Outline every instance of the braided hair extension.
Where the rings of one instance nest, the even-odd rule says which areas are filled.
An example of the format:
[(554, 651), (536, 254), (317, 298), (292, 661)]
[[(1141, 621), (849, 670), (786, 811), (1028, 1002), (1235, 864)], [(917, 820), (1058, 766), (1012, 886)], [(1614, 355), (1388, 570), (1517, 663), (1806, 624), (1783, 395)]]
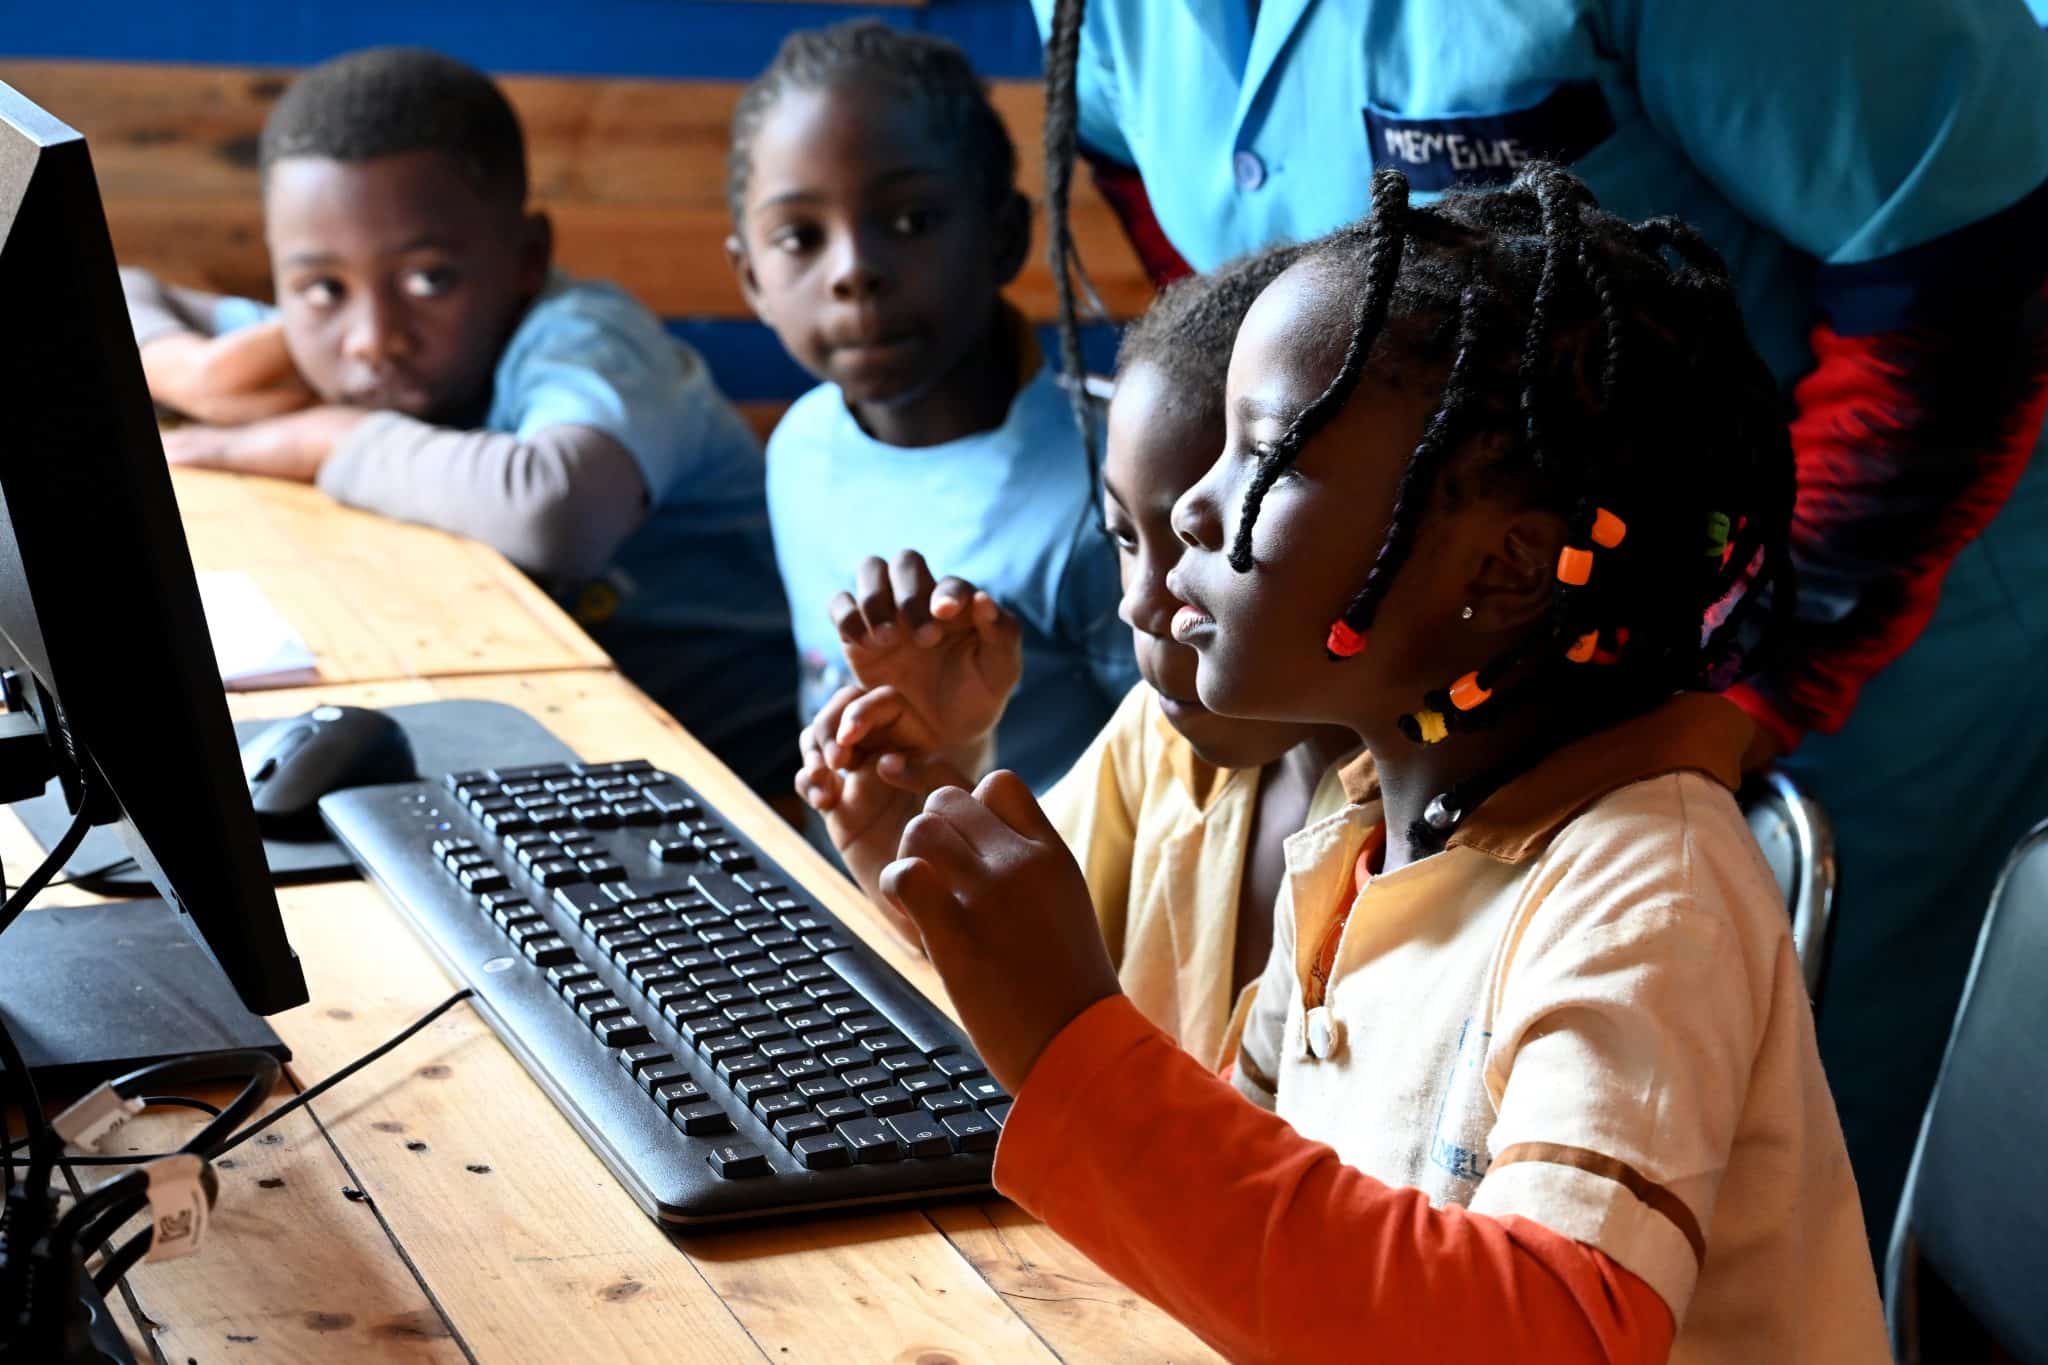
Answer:
[(1060, 359), (1068, 395), (1092, 481), (1095, 469), (1094, 410), (1085, 388), (1078, 313), (1076, 278), (1098, 316), (1103, 310), (1081, 264), (1072, 234), (1069, 209), (1073, 177), (1078, 153), (1078, 66), (1085, 0), (1056, 0), (1046, 45), (1045, 64), (1046, 107), (1043, 126), (1046, 196), (1048, 261), (1058, 302)]
[[(1440, 369), (1444, 390), (1398, 483), (1388, 527), (1363, 583), (1330, 630), (1333, 660), (1358, 653), (1430, 507), (1482, 490), (1555, 511), (1569, 528), (1546, 621), (1483, 668), (1427, 695), (1401, 727), (1418, 744), (1484, 726), (1584, 664), (1599, 667), (1585, 691), (1616, 716), (1686, 688), (1720, 688), (1754, 665), (1792, 604), (1788, 537), (1794, 472), (1782, 394), (1750, 343), (1723, 262), (1694, 230), (1671, 218), (1632, 225), (1600, 210), (1584, 184), (1557, 166), (1533, 163), (1498, 192), (1452, 192), (1431, 206), (1412, 206), (1398, 172), (1375, 175), (1373, 216), (1305, 249), (1355, 290), (1354, 324), (1337, 377), (1295, 417), (1253, 474), (1232, 547), (1233, 568), (1250, 569), (1251, 533), (1265, 492), (1348, 397), (1375, 356)], [(1439, 795), (1416, 836), (1421, 847), (1439, 846), (1462, 815), (1523, 763)]]

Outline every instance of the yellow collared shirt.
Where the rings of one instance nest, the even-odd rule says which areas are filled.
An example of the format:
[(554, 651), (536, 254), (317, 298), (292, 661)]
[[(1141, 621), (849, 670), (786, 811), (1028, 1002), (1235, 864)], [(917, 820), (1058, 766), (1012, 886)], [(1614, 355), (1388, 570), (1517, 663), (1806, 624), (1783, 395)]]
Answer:
[[(1139, 1010), (1212, 1070), (1230, 1058), (1253, 985), (1235, 999), (1231, 989), (1241, 883), (1259, 788), (1258, 770), (1218, 768), (1201, 760), (1165, 718), (1150, 687), (1140, 683), (1124, 698), (1111, 720), (1044, 800), (1044, 808), (1081, 864), (1120, 983)], [(1346, 798), (1335, 767), (1322, 780), (1310, 804), (1309, 823), (1342, 809)]]

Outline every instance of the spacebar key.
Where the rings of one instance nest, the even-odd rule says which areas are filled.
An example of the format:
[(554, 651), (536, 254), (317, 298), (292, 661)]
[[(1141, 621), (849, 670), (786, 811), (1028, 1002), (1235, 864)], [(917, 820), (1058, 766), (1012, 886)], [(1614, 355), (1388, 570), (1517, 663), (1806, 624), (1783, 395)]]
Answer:
[(963, 1041), (940, 1011), (886, 966), (872, 963), (856, 950), (827, 953), (821, 960), (853, 989), (862, 996), (916, 1047), (927, 1055), (961, 1047)]

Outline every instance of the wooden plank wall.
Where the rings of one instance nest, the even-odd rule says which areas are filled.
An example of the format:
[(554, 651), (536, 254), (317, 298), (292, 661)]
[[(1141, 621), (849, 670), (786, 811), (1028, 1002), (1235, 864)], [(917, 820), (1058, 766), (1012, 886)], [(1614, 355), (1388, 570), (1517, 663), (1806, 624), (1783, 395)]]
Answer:
[[(560, 264), (575, 275), (614, 280), (668, 319), (747, 319), (749, 315), (725, 263), (722, 244), (730, 226), (724, 195), (728, 126), (741, 86), (736, 82), (505, 76), (500, 81), (524, 122), (535, 197), (554, 219)], [(124, 262), (147, 266), (170, 281), (268, 299), (271, 290), (262, 240), (256, 145), (262, 122), (293, 73), (281, 69), (0, 59), (0, 77), (88, 137), (116, 247)], [(1083, 175), (1077, 178), (1073, 215), (1077, 239), (1098, 290), (1115, 318), (1141, 312), (1152, 291), (1110, 210)], [(1042, 93), (1037, 81), (993, 82), (992, 94), (1018, 145), (1022, 187), (1037, 203), (1042, 197)], [(1036, 321), (1055, 317), (1054, 289), (1043, 259), (1041, 213), (1038, 244), (1011, 297)], [(779, 408), (753, 414), (767, 422)]]

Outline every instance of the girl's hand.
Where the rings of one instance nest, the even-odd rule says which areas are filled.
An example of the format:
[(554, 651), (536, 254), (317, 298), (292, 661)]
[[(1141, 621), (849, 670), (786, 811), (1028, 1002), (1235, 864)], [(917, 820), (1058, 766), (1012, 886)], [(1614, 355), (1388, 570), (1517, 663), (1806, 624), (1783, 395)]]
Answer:
[(915, 926), (989, 1072), (1015, 1094), (1050, 1041), (1085, 1009), (1119, 990), (1081, 870), (1021, 779), (1005, 770), (986, 777), (971, 795), (955, 787), (936, 790), (902, 836), (901, 857), (881, 874), (882, 892)]
[(164, 454), (171, 464), (219, 469), (313, 483), (338, 442), (368, 414), (358, 409), (336, 406), (324, 406), (240, 426), (185, 426), (163, 433)]
[[(854, 676), (866, 688), (892, 687), (910, 718), (923, 727), (928, 747), (957, 760), (985, 746), (1022, 674), (1021, 629), (1015, 616), (1003, 610), (989, 595), (955, 576), (936, 583), (922, 555), (906, 549), (891, 564), (871, 556), (857, 572), (857, 593), (840, 593), (830, 608)], [(858, 743), (857, 732), (841, 742)]]
[(141, 350), (148, 387), (157, 401), (201, 423), (224, 426), (241, 425), (312, 406), (317, 398), (297, 372), (286, 346), (281, 322), (271, 321), (210, 338), (187, 332), (173, 333), (154, 339)]
[(882, 869), (896, 857), (905, 827), (919, 814), (929, 793), (946, 784), (966, 786), (968, 781), (946, 763), (915, 751), (886, 753), (878, 757), (843, 762), (833, 738), (846, 710), (866, 695), (852, 685), (835, 694), (812, 723), (799, 733), (802, 764), (794, 782), (798, 796), (823, 817), (828, 833), (858, 885), (913, 943), (917, 933), (879, 893)]

